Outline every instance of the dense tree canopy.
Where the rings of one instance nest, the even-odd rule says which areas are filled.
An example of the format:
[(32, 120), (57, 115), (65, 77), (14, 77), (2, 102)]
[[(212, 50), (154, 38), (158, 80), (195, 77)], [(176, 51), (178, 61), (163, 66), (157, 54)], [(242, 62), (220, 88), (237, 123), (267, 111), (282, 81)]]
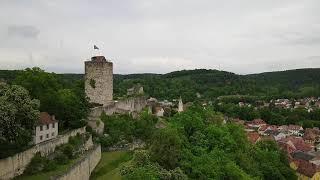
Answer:
[(136, 153), (135, 158), (130, 164), (122, 168), (122, 174), (125, 179), (135, 179), (145, 177), (149, 179), (179, 179), (179, 177), (194, 179), (292, 179), (296, 179), (294, 171), (290, 168), (285, 154), (280, 151), (276, 144), (271, 141), (262, 141), (255, 145), (249, 143), (242, 127), (231, 123), (223, 124), (220, 120), (224, 117), (220, 114), (215, 112), (209, 107), (205, 109), (196, 106), (191, 108), (187, 111), (176, 115), (168, 119), (168, 126), (163, 129), (159, 129), (155, 131), (150, 141), (148, 150), (142, 152), (140, 151)]
[(26, 88), (30, 93), (32, 98), (36, 98), (40, 100), (40, 110), (47, 112), (51, 114), (54, 114), (59, 121), (59, 124), (62, 129), (75, 128), (81, 127), (85, 125), (85, 119), (89, 111), (89, 106), (86, 98), (84, 92), (84, 88), (83, 81), (65, 81), (57, 75), (53, 73), (48, 73), (44, 71), (36, 67), (31, 69), (29, 68), (20, 72), (12, 83), (20, 85)]
[(4, 157), (25, 148), (31, 142), (33, 133), (34, 127), (37, 122), (39, 118), (39, 101), (35, 99), (31, 99), (29, 94), (27, 90), (20, 86), (12, 85), (0, 84), (0, 148), (0, 157)]
[(214, 104), (215, 110), (224, 113), (227, 117), (239, 118), (245, 120), (252, 120), (256, 118), (260, 118), (264, 120), (269, 124), (279, 125), (290, 124), (295, 124), (304, 126), (305, 128), (320, 127), (320, 109), (315, 109), (314, 111), (308, 112), (304, 109), (288, 109), (272, 107), (266, 107), (257, 109), (253, 107), (249, 107), (247, 106), (241, 107), (236, 104), (230, 103), (220, 103), (218, 104)]
[[(135, 84), (139, 83), (143, 86), (146, 93), (153, 97), (161, 99), (175, 99), (181, 96), (184, 101), (194, 101), (198, 99), (196, 94), (199, 93), (201, 95), (201, 99), (209, 100), (220, 96), (229, 95), (253, 95), (260, 98), (284, 98), (312, 96), (320, 96), (320, 69), (303, 69), (264, 73), (248, 75), (239, 75), (228, 72), (215, 70), (198, 69), (194, 70), (186, 70), (173, 72), (166, 74), (142, 74), (120, 75), (114, 75), (114, 92), (115, 98), (123, 96), (126, 94), (126, 90)], [(71, 84), (76, 81), (83, 79), (83, 75), (77, 74), (64, 74), (58, 75), (59, 79), (65, 84)], [(0, 71), (0, 80), (4, 79), (10, 82), (18, 75), (20, 74), (20, 71)], [(52, 74), (47, 75), (49, 79)], [(37, 81), (41, 81), (41, 79), (36, 78)], [(55, 82), (51, 86), (55, 87)]]

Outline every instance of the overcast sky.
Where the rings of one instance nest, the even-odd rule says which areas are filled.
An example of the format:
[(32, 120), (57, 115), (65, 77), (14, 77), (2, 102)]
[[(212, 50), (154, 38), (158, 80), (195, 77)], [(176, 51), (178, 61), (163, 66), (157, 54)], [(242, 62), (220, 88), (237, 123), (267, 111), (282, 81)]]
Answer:
[[(95, 53), (101, 53), (114, 62), (114, 73), (164, 73), (176, 70), (201, 68), (218, 69), (244, 74), (288, 69), (312, 67), (320, 68), (320, 0), (314, 0), (152, 0), (0, 0), (0, 69), (20, 69), (37, 66), (49, 71), (60, 73), (84, 73), (84, 61), (89, 58)], [(100, 52), (93, 52), (94, 43), (100, 48)]]

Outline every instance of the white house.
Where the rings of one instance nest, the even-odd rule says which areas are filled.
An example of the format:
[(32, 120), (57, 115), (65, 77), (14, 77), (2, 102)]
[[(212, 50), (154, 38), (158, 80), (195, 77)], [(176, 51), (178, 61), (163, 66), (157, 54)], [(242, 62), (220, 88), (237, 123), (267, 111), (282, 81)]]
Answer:
[(282, 139), (287, 137), (288, 136), (284, 133), (281, 132), (279, 133), (275, 135), (274, 134), (274, 138), (277, 142), (278, 141)]
[(161, 107), (155, 107), (155, 112), (156, 116), (161, 117), (165, 116), (164, 115), (164, 109)]
[(34, 144), (36, 144), (55, 138), (58, 134), (58, 121), (56, 120), (54, 115), (50, 115), (46, 112), (41, 112), (40, 115), (40, 117), (37, 125), (35, 129)]

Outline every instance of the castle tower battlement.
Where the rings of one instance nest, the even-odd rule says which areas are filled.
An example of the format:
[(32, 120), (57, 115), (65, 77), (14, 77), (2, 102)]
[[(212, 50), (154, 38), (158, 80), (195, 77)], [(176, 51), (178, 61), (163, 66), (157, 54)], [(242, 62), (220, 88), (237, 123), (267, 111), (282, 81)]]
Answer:
[(94, 103), (104, 105), (108, 104), (109, 102), (113, 100), (113, 63), (109, 61), (103, 56), (93, 56), (90, 61), (85, 61), (85, 92), (87, 96), (90, 100), (89, 101), (90, 103)]

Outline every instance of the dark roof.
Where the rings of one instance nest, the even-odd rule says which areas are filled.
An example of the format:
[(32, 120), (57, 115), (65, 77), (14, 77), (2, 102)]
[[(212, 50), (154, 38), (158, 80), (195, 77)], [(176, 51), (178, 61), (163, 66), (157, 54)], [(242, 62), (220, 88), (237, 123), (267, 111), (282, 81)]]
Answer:
[(47, 112), (42, 112), (41, 111), (39, 120), (38, 124), (43, 125), (49, 124), (57, 122), (57, 119), (56, 121), (54, 116), (50, 116)]
[(310, 154), (306, 154), (308, 153), (298, 151), (298, 152), (293, 153), (292, 157), (295, 159), (300, 159), (308, 161), (314, 158), (315, 156)]
[(92, 61), (97, 62), (106, 62), (106, 58), (103, 56), (95, 56), (91, 58)]

